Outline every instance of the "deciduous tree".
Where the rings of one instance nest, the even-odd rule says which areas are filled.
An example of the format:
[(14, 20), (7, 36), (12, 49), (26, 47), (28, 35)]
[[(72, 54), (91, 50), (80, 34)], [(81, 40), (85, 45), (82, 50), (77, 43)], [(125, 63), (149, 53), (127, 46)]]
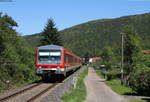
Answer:
[(124, 67), (124, 81), (125, 85), (129, 85), (129, 80), (131, 76), (132, 78), (131, 74), (134, 70), (134, 66), (135, 66), (137, 60), (137, 56), (138, 56), (140, 52), (140, 48), (139, 37), (138, 37), (136, 32), (133, 26), (128, 26), (130, 25), (126, 26), (125, 26), (122, 32), (123, 32), (124, 40), (124, 53), (123, 51), (124, 55), (124, 64), (125, 62)]

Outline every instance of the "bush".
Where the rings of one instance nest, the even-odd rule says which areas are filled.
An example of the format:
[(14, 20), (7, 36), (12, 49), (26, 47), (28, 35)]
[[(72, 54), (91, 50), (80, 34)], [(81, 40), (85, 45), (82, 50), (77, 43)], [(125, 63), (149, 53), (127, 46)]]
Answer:
[(121, 70), (122, 69), (111, 66), (108, 68), (107, 66), (104, 68), (99, 67), (104, 64), (103, 63), (102, 61), (97, 61), (97, 62), (93, 64), (93, 66), (96, 70), (100, 70), (99, 71), (103, 77), (106, 76), (107, 78), (105, 79), (109, 80), (119, 78), (121, 77)]
[(118, 68), (114, 69), (108, 70), (106, 74), (107, 74), (107, 80), (109, 80), (113, 79), (120, 78), (121, 74), (120, 69), (116, 69)]
[(150, 68), (146, 66), (143, 64), (139, 64), (136, 66), (136, 70), (137, 69), (135, 73), (133, 73), (131, 78), (130, 79), (130, 87), (139, 94), (144, 95), (150, 96)]

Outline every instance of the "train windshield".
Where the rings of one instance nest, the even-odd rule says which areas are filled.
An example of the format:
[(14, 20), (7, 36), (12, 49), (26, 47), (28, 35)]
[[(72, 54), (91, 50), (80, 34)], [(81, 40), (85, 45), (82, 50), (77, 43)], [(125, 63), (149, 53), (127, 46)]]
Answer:
[(39, 50), (38, 63), (41, 64), (61, 64), (61, 50)]

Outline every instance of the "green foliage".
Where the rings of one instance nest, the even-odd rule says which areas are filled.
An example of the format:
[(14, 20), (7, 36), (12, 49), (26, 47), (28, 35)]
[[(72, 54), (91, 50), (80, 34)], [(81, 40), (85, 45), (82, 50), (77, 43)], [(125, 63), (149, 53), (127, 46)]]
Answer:
[(30, 47), (26, 41), (25, 39), (20, 36), (19, 35), (13, 28), (14, 27), (18, 26), (16, 22), (10, 17), (7, 15), (2, 15), (1, 13), (0, 18), (0, 57), (0, 85), (3, 85), (1, 86), (0, 87), (1, 89), (4, 88), (5, 85), (7, 80), (9, 80), (12, 86), (16, 84), (21, 83), (22, 83), (37, 79), (36, 78), (34, 68), (34, 50)]
[[(141, 51), (138, 37), (133, 27), (134, 26), (127, 26), (123, 29), (124, 43), (124, 62), (127, 64), (132, 66), (134, 60), (134, 56), (138, 54), (139, 54), (140, 50)], [(129, 70), (126, 71), (133, 71), (129, 69)]]
[(107, 80), (116, 79), (116, 78), (120, 78), (121, 74), (121, 72), (119, 68), (114, 68), (109, 70), (108, 70), (106, 74), (107, 76)]
[(123, 29), (124, 46), (123, 45), (124, 49), (123, 47), (124, 51), (123, 49), (124, 53), (123, 51), (124, 55), (124, 83), (125, 85), (129, 85), (130, 83), (129, 84), (130, 80), (129, 82), (130, 77), (132, 77), (131, 73), (134, 71), (134, 66), (136, 65), (137, 57), (140, 53), (141, 51), (140, 45), (139, 43), (139, 39), (135, 30), (133, 26), (125, 26)]
[[(142, 41), (141, 42), (143, 49), (150, 49), (150, 35), (150, 22), (149, 24), (150, 18), (150, 13), (145, 14), (131, 16), (127, 16), (114, 19), (104, 19), (96, 20), (85, 23), (68, 28), (64, 30), (60, 31), (62, 39), (64, 40), (63, 45), (71, 50), (78, 55), (84, 57), (85, 54), (87, 54), (91, 57), (95, 56), (99, 56), (101, 52), (101, 48), (102, 48), (107, 44), (111, 46), (112, 48), (113, 46), (116, 47), (121, 46), (121, 40), (120, 33), (124, 25), (133, 25), (140, 37)], [(40, 34), (34, 34), (36, 35), (26, 36), (26, 39), (34, 46), (35, 46), (39, 43), (37, 43), (41, 37), (40, 38)]]
[(41, 35), (42, 37), (43, 38), (39, 41), (41, 41), (41, 45), (48, 45), (52, 44), (57, 45), (62, 45), (62, 44), (61, 40), (60, 35), (57, 28), (56, 29), (55, 24), (53, 20), (54, 19), (48, 19), (48, 21)]
[(111, 69), (111, 66), (116, 63), (115, 55), (112, 47), (109, 46), (105, 46), (102, 50), (102, 52), (100, 56), (101, 56), (103, 60), (102, 59), (102, 63), (106, 65), (107, 69)]
[(130, 87), (134, 89), (132, 90), (134, 90), (139, 94), (150, 96), (150, 67), (148, 63), (146, 62), (149, 62), (150, 58), (150, 55), (142, 55), (139, 60), (139, 61), (134, 68), (136, 70), (132, 73), (132, 77), (130, 79)]
[[(93, 66), (94, 67), (96, 68), (94, 69), (101, 69), (101, 74), (108, 80), (110, 80), (114, 78), (120, 78), (120, 69), (118, 68), (118, 64), (119, 60), (116, 56), (116, 54), (117, 54), (115, 50), (116, 50), (116, 49), (109, 46), (105, 46), (101, 51), (100, 57), (101, 55), (102, 59), (102, 60), (96, 62)], [(105, 65), (104, 69), (103, 67), (102, 69), (101, 65)]]
[(146, 56), (141, 54), (140, 40), (137, 35), (133, 27), (131, 26), (126, 26), (123, 31), (124, 33), (124, 35), (123, 35), (125, 39), (124, 40), (124, 64), (125, 62), (124, 71), (124, 81), (125, 85), (129, 86), (130, 87), (136, 92), (139, 94), (146, 95), (150, 96), (150, 69), (149, 62), (150, 56), (149, 59), (147, 54)]

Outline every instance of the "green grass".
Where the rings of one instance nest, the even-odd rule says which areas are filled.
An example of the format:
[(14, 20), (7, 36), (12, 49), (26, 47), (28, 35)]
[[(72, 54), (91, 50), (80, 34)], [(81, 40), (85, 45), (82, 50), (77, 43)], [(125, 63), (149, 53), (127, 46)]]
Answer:
[[(133, 94), (134, 93), (132, 89), (125, 86), (121, 85), (121, 80), (119, 79), (114, 79), (112, 80), (106, 81), (105, 83), (109, 86), (110, 86), (113, 91), (121, 95), (128, 94)], [(102, 74), (101, 70), (97, 69), (95, 69), (96, 72), (99, 77), (104, 78), (104, 76)], [(129, 101), (132, 102), (150, 102), (146, 100), (132, 100), (134, 101)]]
[(106, 81), (106, 84), (111, 87), (111, 89), (117, 93), (122, 95), (125, 94), (129, 94), (133, 93), (132, 89), (125, 86), (121, 85), (121, 80), (119, 79), (112, 79), (114, 80)]
[[(132, 89), (125, 86), (121, 85), (121, 80), (119, 79), (115, 79), (111, 80), (104, 82), (109, 86), (110, 86), (112, 90), (119, 94), (123, 95), (124, 94), (132, 94), (133, 93)], [(96, 69), (95, 72), (96, 70), (97, 75), (101, 77), (101, 78), (105, 78), (104, 77), (101, 73), (101, 70)]]
[(98, 76), (100, 76), (100, 78), (104, 78), (103, 74), (102, 76), (102, 71), (98, 69), (95, 68), (95, 70)]
[(78, 79), (77, 83), (76, 88), (71, 88), (71, 92), (66, 94), (62, 97), (63, 102), (81, 102), (85, 100), (86, 96), (86, 89), (84, 83), (84, 81), (83, 81), (88, 72), (88, 68), (87, 67), (84, 71), (84, 72), (81, 73)]
[(146, 100), (132, 100), (134, 101), (129, 101), (132, 102), (149, 102)]

